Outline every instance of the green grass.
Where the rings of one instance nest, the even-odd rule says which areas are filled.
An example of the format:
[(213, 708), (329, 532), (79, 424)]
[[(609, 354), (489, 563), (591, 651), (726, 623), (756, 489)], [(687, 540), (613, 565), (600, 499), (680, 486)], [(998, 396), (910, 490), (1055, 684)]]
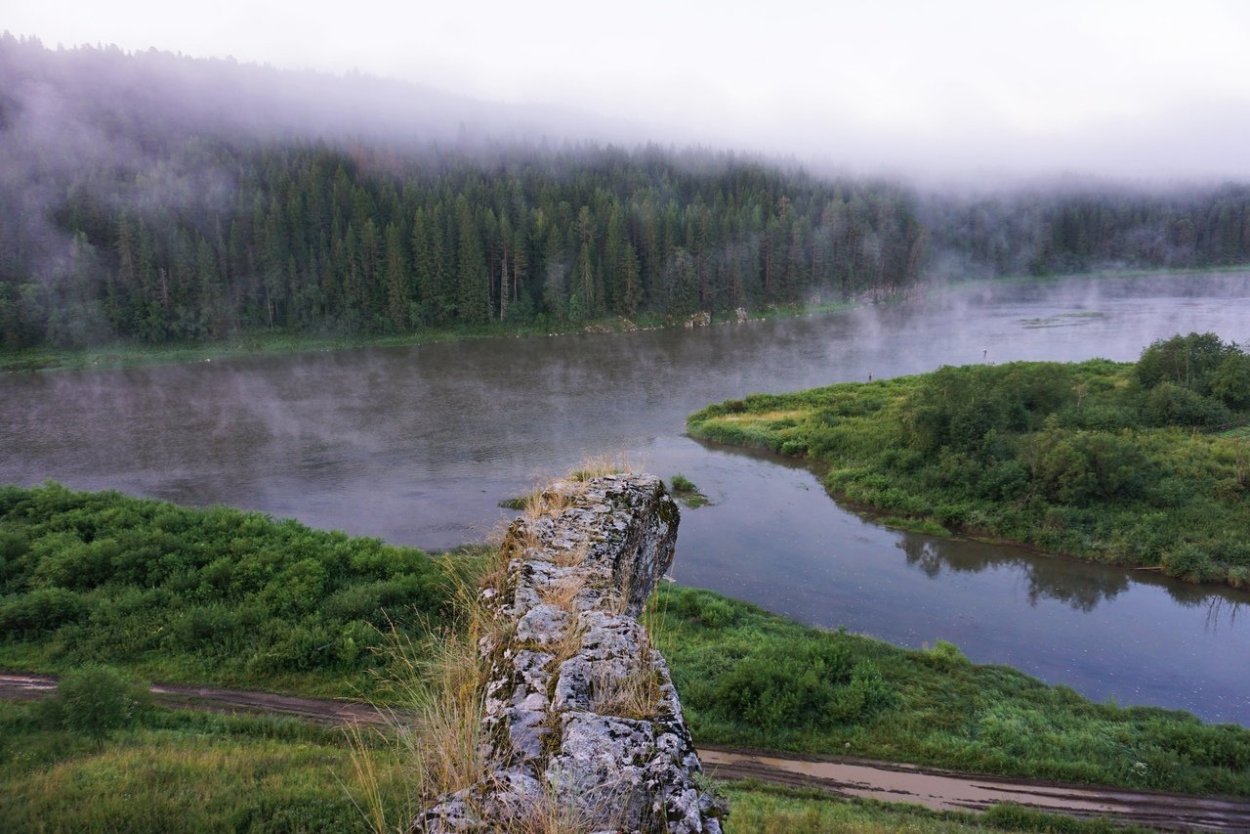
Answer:
[(476, 556), (463, 553), (435, 560), (419, 550), (308, 528), (296, 522), (224, 508), (192, 510), (107, 492), (80, 493), (51, 483), (35, 489), (0, 487), (0, 667), (59, 674), (89, 661), (120, 665), (152, 680), (223, 685), (329, 696), (385, 695), (376, 689), (384, 632), (394, 627), (414, 638), (450, 624), (452, 587), (457, 573), (469, 569)]
[[(0, 804), (5, 834), (49, 834), (207, 832), (237, 831), (272, 834), (303, 832), (365, 832), (369, 830), (358, 807), (368, 801), (353, 775), (352, 749), (342, 731), (288, 720), (228, 717), (180, 711), (155, 710), (134, 726), (111, 734), (101, 745), (90, 738), (46, 725), (38, 705), (0, 703)], [(406, 794), (402, 764), (388, 746), (379, 744), (369, 749), (393, 816), (405, 814)]]
[(671, 488), (673, 495), (687, 507), (692, 509), (707, 506), (710, 502), (706, 495), (702, 493), (695, 484), (681, 473), (677, 473), (671, 477)]
[[(419, 654), (404, 664), (408, 672), (426, 668), (421, 653), (440, 629), (460, 622), (450, 609), (453, 577), (471, 582), (489, 560), (479, 554), (444, 560), (443, 570), (423, 553), (231, 510), (188, 510), (108, 493), (84, 494), (49, 485), (36, 489), (0, 488), (0, 664), (37, 671), (64, 672), (87, 661), (106, 662), (152, 678), (318, 694), (389, 696), (384, 682), (405, 671), (391, 667), (378, 624), (390, 609), (402, 639)], [(914, 762), (960, 770), (1205, 794), (1250, 795), (1250, 730), (1203, 724), (1185, 713), (1094, 704), (1063, 687), (1050, 687), (1009, 668), (973, 665), (950, 643), (917, 653), (859, 636), (811, 629), (703, 590), (664, 586), (647, 616), (657, 644), (669, 660), (696, 741)], [(134, 725), (108, 734), (104, 743), (48, 726), (40, 707), (0, 704), (0, 807), (16, 801), (15, 831), (52, 819), (48, 830), (158, 830), (182, 813), (192, 821), (177, 830), (317, 830), (307, 813), (353, 827), (335, 780), (351, 754), (331, 732), (290, 722), (149, 711)], [(400, 754), (389, 748), (372, 757), (388, 803), (403, 801)], [(343, 637), (367, 633), (369, 643), (347, 653)], [(393, 609), (378, 594), (401, 588)]]
[(1095, 360), (1074, 364), (1020, 362), (994, 366), (947, 367), (931, 374), (865, 383), (847, 383), (785, 395), (754, 395), (708, 407), (689, 417), (688, 429), (693, 436), (733, 445), (766, 448), (810, 461), (822, 471), (827, 491), (853, 506), (873, 511), (887, 524), (938, 535), (960, 534), (1021, 542), (1049, 550), (1126, 566), (1161, 566), (1167, 574), (1191, 581), (1250, 586), (1250, 450), (1243, 425), (1250, 419), (1250, 357), (1225, 346), (1205, 372), (1179, 377), (1188, 362), (1169, 363), (1168, 346), (1207, 339), (1195, 334), (1152, 346), (1137, 365)]
[(925, 764), (956, 770), (1201, 794), (1250, 795), (1250, 730), (1234, 725), (1209, 725), (1186, 713), (1153, 708), (1125, 708), (1091, 702), (1067, 687), (1052, 687), (1008, 667), (973, 665), (950, 643), (924, 651), (904, 650), (871, 638), (810, 628), (706, 591), (667, 585), (657, 592), (649, 615), (657, 645), (668, 661), (696, 742), (757, 747), (779, 751), (842, 755)]
[(1029, 810), (1018, 806), (1000, 805), (983, 814), (947, 812), (941, 813), (900, 805), (834, 799), (814, 791), (789, 789), (750, 783), (724, 785), (720, 791), (730, 802), (731, 810), (725, 834), (822, 834), (835, 831), (844, 834), (970, 834), (974, 832), (1035, 832), (1039, 834), (1133, 834), (1147, 831), (1139, 827), (1120, 827), (1103, 820), (1082, 820)]
[[(127, 729), (115, 731), (103, 742), (50, 725), (39, 705), (0, 703), (0, 798), (6, 834), (90, 834), (245, 831), (260, 834), (372, 831), (363, 811), (370, 808), (370, 792), (379, 791), (382, 813), (392, 826), (413, 816), (412, 787), (403, 755), (381, 735), (351, 741), (342, 731), (286, 719), (223, 716), (177, 710), (152, 710)], [(986, 815), (933, 812), (904, 806), (839, 800), (816, 792), (739, 782), (717, 788), (731, 803), (727, 834), (802, 834), (822, 832), (944, 834), (1003, 831), (1108, 834), (1115, 829), (1102, 822), (1085, 822), (1013, 808), (999, 808)], [(356, 768), (361, 756), (369, 758), (374, 781), (361, 781)]]

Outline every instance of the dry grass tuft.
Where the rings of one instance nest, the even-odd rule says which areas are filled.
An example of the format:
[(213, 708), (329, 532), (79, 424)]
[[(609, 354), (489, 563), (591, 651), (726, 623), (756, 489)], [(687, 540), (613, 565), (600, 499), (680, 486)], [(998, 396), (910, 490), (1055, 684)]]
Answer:
[(574, 602), (579, 594), (586, 586), (585, 575), (575, 574), (563, 576), (538, 588), (539, 598), (545, 603), (571, 613), (575, 611)]
[(536, 491), (527, 498), (523, 512), (525, 518), (532, 521), (547, 516), (555, 517), (576, 503), (584, 493), (586, 488), (584, 481), (571, 480), (558, 482), (545, 489)]
[(611, 454), (605, 454), (585, 459), (568, 475), (572, 480), (582, 482), (607, 475), (613, 475), (631, 471), (628, 459), (624, 451)]
[(661, 701), (661, 678), (653, 663), (653, 650), (649, 638), (644, 636), (638, 655), (630, 659), (623, 675), (597, 674), (592, 682), (592, 695), (591, 710), (601, 715), (635, 719), (651, 719), (658, 713)]
[(620, 828), (609, 821), (618, 815), (606, 807), (592, 807), (574, 797), (561, 798), (548, 791), (543, 801), (537, 803), (527, 816), (510, 821), (507, 831), (519, 834), (589, 834), (594, 831), (615, 830)]

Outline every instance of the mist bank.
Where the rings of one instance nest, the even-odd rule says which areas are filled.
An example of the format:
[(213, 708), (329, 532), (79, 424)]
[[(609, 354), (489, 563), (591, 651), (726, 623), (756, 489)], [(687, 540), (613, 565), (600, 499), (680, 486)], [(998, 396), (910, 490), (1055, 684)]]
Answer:
[(0, 193), (0, 346), (11, 351), (40, 346), (76, 348), (126, 341), (149, 345), (214, 341), (267, 331), (316, 336), (374, 337), (500, 323), (507, 327), (555, 329), (611, 317), (682, 320), (694, 315), (799, 303), (881, 299), (938, 281), (1115, 268), (1212, 267), (1250, 262), (1250, 186), (1160, 190), (1061, 186), (972, 196), (920, 191), (899, 182), (815, 177), (797, 168), (724, 152), (541, 143), (535, 122), (450, 96), (402, 94), (383, 82), (280, 72), (267, 68), (105, 48), (57, 50), (5, 35), (0, 44)]

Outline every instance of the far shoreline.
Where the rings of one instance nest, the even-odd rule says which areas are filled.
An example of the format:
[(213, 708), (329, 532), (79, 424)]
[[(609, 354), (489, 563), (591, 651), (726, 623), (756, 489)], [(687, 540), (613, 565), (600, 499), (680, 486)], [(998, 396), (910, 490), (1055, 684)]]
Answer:
[(1169, 269), (1104, 269), (1058, 275), (1016, 275), (925, 282), (875, 298), (865, 295), (848, 300), (808, 303), (769, 304), (740, 316), (735, 309), (716, 313), (697, 312), (688, 316), (646, 314), (630, 319), (618, 316), (601, 318), (582, 324), (563, 323), (554, 325), (493, 323), (473, 328), (429, 328), (409, 333), (371, 336), (332, 336), (260, 330), (220, 341), (146, 346), (138, 343), (120, 343), (88, 348), (54, 348), (0, 349), (0, 373), (111, 370), (143, 366), (189, 364), (256, 356), (281, 356), (380, 348), (415, 347), (428, 344), (497, 339), (548, 338), (576, 335), (613, 334), (746, 323), (751, 322), (831, 315), (869, 306), (900, 303), (922, 297), (936, 297), (952, 290), (993, 285), (1050, 284), (1066, 280), (1138, 279), (1156, 277), (1230, 274), (1250, 271), (1250, 263), (1228, 266)]

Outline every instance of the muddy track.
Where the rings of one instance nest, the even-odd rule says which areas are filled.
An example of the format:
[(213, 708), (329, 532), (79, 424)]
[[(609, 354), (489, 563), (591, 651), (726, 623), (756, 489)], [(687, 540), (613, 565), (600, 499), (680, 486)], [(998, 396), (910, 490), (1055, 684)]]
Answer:
[[(1142, 792), (964, 774), (935, 769), (838, 757), (777, 757), (764, 752), (700, 745), (698, 753), (711, 777), (726, 780), (751, 780), (793, 787), (814, 788), (836, 796), (915, 804), (938, 810), (981, 811), (997, 803), (1011, 802), (1040, 810), (1080, 817), (1102, 817), (1168, 831), (1201, 832), (1250, 832), (1250, 800), (1208, 798), (1156, 792)], [(332, 724), (385, 724), (391, 717), (371, 705), (351, 701), (301, 698), (261, 692), (160, 684), (151, 688), (158, 702), (171, 706), (216, 711), (281, 715)], [(0, 700), (33, 699), (50, 696), (56, 689), (56, 678), (49, 675), (0, 674)]]

